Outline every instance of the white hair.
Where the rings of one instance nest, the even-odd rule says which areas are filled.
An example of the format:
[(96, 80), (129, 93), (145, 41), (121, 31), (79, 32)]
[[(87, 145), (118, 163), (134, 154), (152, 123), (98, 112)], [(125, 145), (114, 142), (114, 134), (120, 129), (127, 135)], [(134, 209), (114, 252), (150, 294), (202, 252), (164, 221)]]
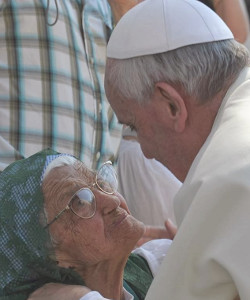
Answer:
[[(43, 181), (48, 175), (52, 169), (63, 166), (72, 165), (74, 165), (78, 160), (72, 156), (68, 155), (64, 154), (66, 155), (61, 155), (56, 158), (49, 163), (44, 171), (43, 175), (42, 176), (41, 183), (43, 183)], [(59, 244), (57, 240), (49, 233), (50, 239), (50, 244), (47, 245), (48, 249), (51, 251), (51, 255), (50, 253), (51, 258), (55, 260), (53, 249)], [(40, 215), (40, 222), (43, 227), (47, 225), (48, 223), (48, 215), (47, 211), (44, 206), (41, 214)]]
[(234, 40), (224, 40), (226, 41), (213, 42), (187, 46), (174, 50), (162, 53), (137, 57), (126, 59), (118, 59), (108, 58), (107, 65), (106, 79), (110, 86), (114, 88), (115, 92), (126, 99), (134, 100), (140, 103), (145, 103), (149, 101), (154, 91), (156, 82), (167, 82), (177, 89), (181, 89), (186, 94), (193, 97), (201, 103), (203, 103), (213, 98), (219, 92), (227, 88), (237, 77), (242, 69), (249, 64), (249, 55), (248, 51), (245, 47)]
[(63, 166), (70, 165), (74, 165), (77, 161), (77, 159), (72, 156), (68, 155), (62, 155), (56, 158), (52, 161), (50, 162), (46, 168), (44, 173), (43, 176), (42, 180), (46, 179), (45, 178), (49, 173), (52, 169)]

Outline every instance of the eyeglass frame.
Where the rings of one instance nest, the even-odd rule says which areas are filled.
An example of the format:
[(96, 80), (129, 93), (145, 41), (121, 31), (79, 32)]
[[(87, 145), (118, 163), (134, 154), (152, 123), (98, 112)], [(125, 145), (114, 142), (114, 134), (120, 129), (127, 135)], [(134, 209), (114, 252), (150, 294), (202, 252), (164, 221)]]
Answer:
[[(103, 192), (106, 194), (111, 195), (113, 195), (117, 190), (117, 188), (111, 192), (108, 192), (103, 189), (98, 183), (97, 178), (98, 180), (98, 174), (99, 174), (101, 169), (106, 165), (110, 165), (111, 166), (116, 179), (117, 179), (117, 174), (113, 166), (111, 161), (106, 161), (108, 162), (103, 163), (99, 169), (96, 173), (95, 177), (95, 181), (92, 185), (91, 187), (84, 187), (77, 190), (71, 197), (68, 203), (65, 208), (58, 213), (50, 222), (46, 224), (43, 228), (46, 229), (51, 225), (66, 211), (71, 210), (74, 214), (83, 219), (89, 219), (93, 217), (95, 215), (96, 211), (96, 203), (95, 196), (91, 189), (92, 188), (96, 186)], [(70, 205), (74, 198), (77, 193), (82, 190), (89, 190), (93, 196), (93, 198), (95, 201), (95, 208), (93, 213), (91, 216), (85, 217), (79, 215), (74, 211)]]

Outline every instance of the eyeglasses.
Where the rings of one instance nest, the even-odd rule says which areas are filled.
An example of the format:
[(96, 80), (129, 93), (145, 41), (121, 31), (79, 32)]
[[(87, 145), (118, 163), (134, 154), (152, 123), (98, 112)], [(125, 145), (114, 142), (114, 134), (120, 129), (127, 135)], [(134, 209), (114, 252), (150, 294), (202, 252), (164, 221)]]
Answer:
[[(44, 228), (47, 228), (53, 223), (66, 211), (70, 209), (74, 214), (81, 218), (86, 219), (92, 218), (95, 214), (96, 210), (96, 200), (94, 195), (90, 188), (81, 188), (71, 197), (68, 203), (65, 208), (56, 215)], [(112, 165), (111, 161), (108, 161), (102, 165), (99, 170), (96, 174), (94, 183), (92, 187), (96, 186), (103, 192), (110, 195), (114, 194), (117, 190), (118, 186), (118, 181), (116, 172)]]

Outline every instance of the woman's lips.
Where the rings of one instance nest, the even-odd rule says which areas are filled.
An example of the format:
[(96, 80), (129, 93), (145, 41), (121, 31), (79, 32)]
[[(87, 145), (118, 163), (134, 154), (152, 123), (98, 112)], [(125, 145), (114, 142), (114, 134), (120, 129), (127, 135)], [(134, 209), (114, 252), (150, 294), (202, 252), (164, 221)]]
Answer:
[(114, 222), (113, 223), (114, 226), (116, 226), (122, 223), (129, 215), (124, 209), (121, 213), (120, 211), (115, 218)]

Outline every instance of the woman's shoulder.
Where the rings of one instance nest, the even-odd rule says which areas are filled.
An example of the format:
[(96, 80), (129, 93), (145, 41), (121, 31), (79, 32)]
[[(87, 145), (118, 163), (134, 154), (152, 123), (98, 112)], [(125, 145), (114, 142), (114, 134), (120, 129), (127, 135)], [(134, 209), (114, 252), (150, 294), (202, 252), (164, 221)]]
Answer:
[(156, 239), (150, 241), (135, 249), (132, 253), (135, 254), (142, 256), (147, 262), (153, 275), (154, 276), (155, 276), (158, 270), (158, 269), (167, 253), (168, 250), (172, 242), (172, 240), (166, 239)]

